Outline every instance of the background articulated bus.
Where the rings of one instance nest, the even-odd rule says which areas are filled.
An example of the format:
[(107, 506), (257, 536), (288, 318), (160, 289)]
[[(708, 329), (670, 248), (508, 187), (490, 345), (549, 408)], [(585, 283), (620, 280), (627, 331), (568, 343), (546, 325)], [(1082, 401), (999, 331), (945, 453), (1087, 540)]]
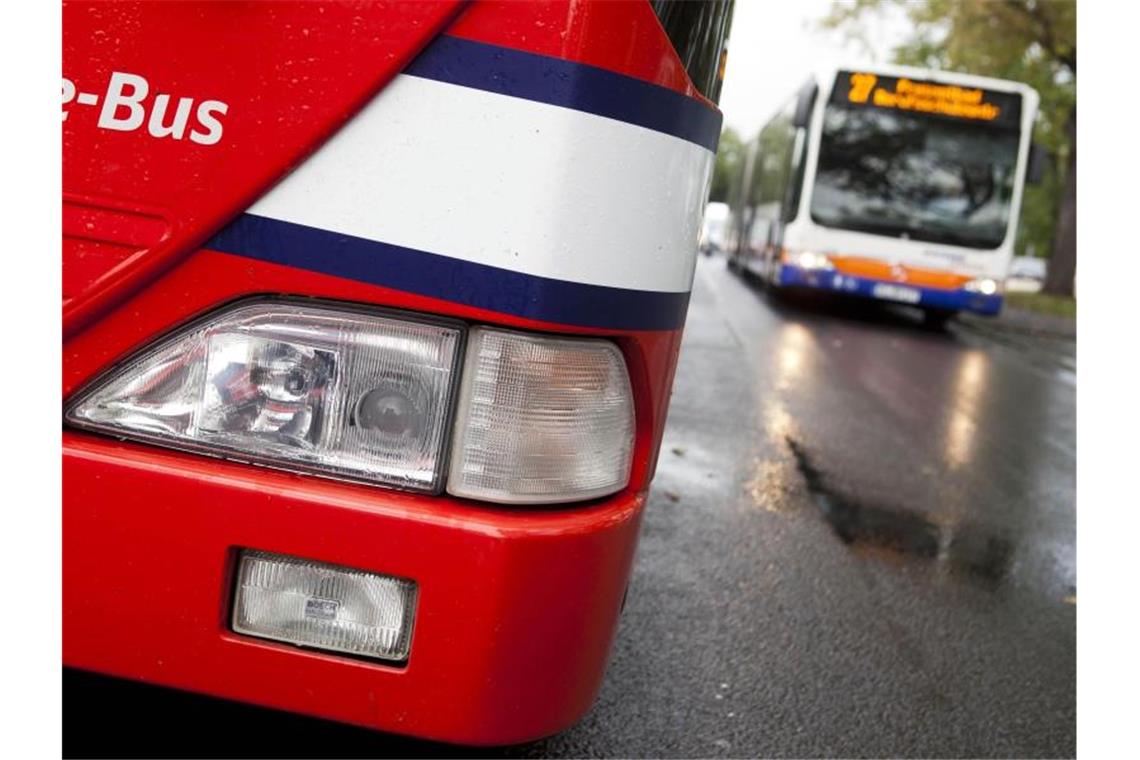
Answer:
[(755, 274), (769, 286), (810, 288), (909, 304), (923, 308), (929, 322), (940, 323), (960, 310), (992, 315), (1001, 311), (1003, 285), (1012, 257), (1026, 174), (1036, 176), (1038, 162), (1029, 142), (1039, 97), (1031, 87), (1015, 82), (885, 65), (862, 71), (840, 71), (807, 82), (749, 144), (747, 158), (731, 192), (732, 215), (728, 235), (729, 266)]

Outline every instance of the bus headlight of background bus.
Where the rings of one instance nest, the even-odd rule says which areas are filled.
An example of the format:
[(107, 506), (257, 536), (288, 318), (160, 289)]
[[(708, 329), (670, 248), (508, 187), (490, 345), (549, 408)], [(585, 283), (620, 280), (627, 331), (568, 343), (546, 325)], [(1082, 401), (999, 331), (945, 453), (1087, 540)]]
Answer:
[(963, 289), (972, 293), (978, 293), (984, 295), (993, 295), (1001, 291), (1001, 286), (999, 282), (993, 279), (987, 278), (980, 278), (968, 282), (963, 285)]
[(809, 251), (785, 251), (784, 256), (784, 261), (805, 270), (820, 271), (834, 270), (834, 266), (827, 255), (818, 252), (807, 250)]
[(533, 504), (578, 501), (614, 493), (628, 484), (633, 453), (634, 413), (628, 372), (619, 348), (607, 340), (552, 337), (478, 327), (471, 328), (454, 433), (449, 426), (461, 368), (463, 324), (310, 302), (263, 301), (235, 305), (190, 325), (114, 369), (81, 392), (65, 417), (76, 427), (244, 461), (430, 493), (443, 491), (445, 453), (450, 442), (451, 466), (447, 490), (454, 495), (496, 502)]

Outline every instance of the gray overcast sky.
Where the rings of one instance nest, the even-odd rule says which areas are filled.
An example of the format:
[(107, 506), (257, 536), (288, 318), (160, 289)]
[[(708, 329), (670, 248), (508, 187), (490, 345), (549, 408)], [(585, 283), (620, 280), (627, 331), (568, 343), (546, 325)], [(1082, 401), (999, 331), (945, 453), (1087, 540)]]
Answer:
[(869, 54), (861, 44), (846, 41), (842, 33), (819, 31), (814, 23), (826, 16), (832, 5), (831, 0), (737, 0), (732, 24), (724, 86), (721, 95), (720, 104), (726, 126), (731, 126), (748, 139), (754, 136), (771, 115), (776, 112), (815, 69), (853, 64), (889, 61), (891, 49), (905, 39), (910, 24), (901, 12), (892, 12), (873, 25), (874, 33), (869, 35), (874, 46), (874, 55)]

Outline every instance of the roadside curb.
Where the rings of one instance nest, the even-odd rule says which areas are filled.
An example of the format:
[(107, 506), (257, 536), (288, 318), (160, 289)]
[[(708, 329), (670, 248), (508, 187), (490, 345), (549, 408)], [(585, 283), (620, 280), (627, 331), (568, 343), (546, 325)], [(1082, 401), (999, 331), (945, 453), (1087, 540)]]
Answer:
[(964, 334), (1018, 351), (1029, 357), (1033, 363), (1060, 368), (1075, 375), (1077, 371), (1075, 325), (1071, 320), (1020, 311), (1012, 318), (1003, 313), (1000, 317), (988, 318), (971, 315), (960, 315), (953, 325)]
[(1076, 341), (1076, 322), (1073, 320), (1006, 307), (999, 316), (987, 318), (968, 314), (961, 314), (958, 321), (964, 325), (983, 333), (1014, 333), (1019, 335)]

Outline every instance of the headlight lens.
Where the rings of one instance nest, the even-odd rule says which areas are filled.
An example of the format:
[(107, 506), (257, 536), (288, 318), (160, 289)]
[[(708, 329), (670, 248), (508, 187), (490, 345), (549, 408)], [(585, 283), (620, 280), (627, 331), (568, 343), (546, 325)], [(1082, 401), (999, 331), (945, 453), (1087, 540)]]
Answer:
[(807, 270), (833, 270), (834, 266), (828, 257), (824, 254), (813, 251), (801, 251), (792, 254), (791, 259), (795, 265)]
[(583, 500), (613, 493), (627, 485), (631, 468), (634, 434), (634, 413), (630, 383), (622, 354), (616, 345), (604, 340), (554, 338), (476, 327), (469, 334), (465, 373), (460, 393), (447, 490), (455, 495), (503, 503), (545, 503)]
[(458, 327), (327, 306), (278, 302), (264, 302), (237, 306), (190, 327), (127, 363), (79, 399), (66, 416), (76, 426), (290, 468), (370, 481), (418, 491), (437, 491), (441, 482), (441, 463), (461, 333)]
[(1000, 291), (1000, 285), (996, 280), (987, 278), (982, 278), (969, 281), (963, 287), (966, 291), (986, 295), (994, 295)]

